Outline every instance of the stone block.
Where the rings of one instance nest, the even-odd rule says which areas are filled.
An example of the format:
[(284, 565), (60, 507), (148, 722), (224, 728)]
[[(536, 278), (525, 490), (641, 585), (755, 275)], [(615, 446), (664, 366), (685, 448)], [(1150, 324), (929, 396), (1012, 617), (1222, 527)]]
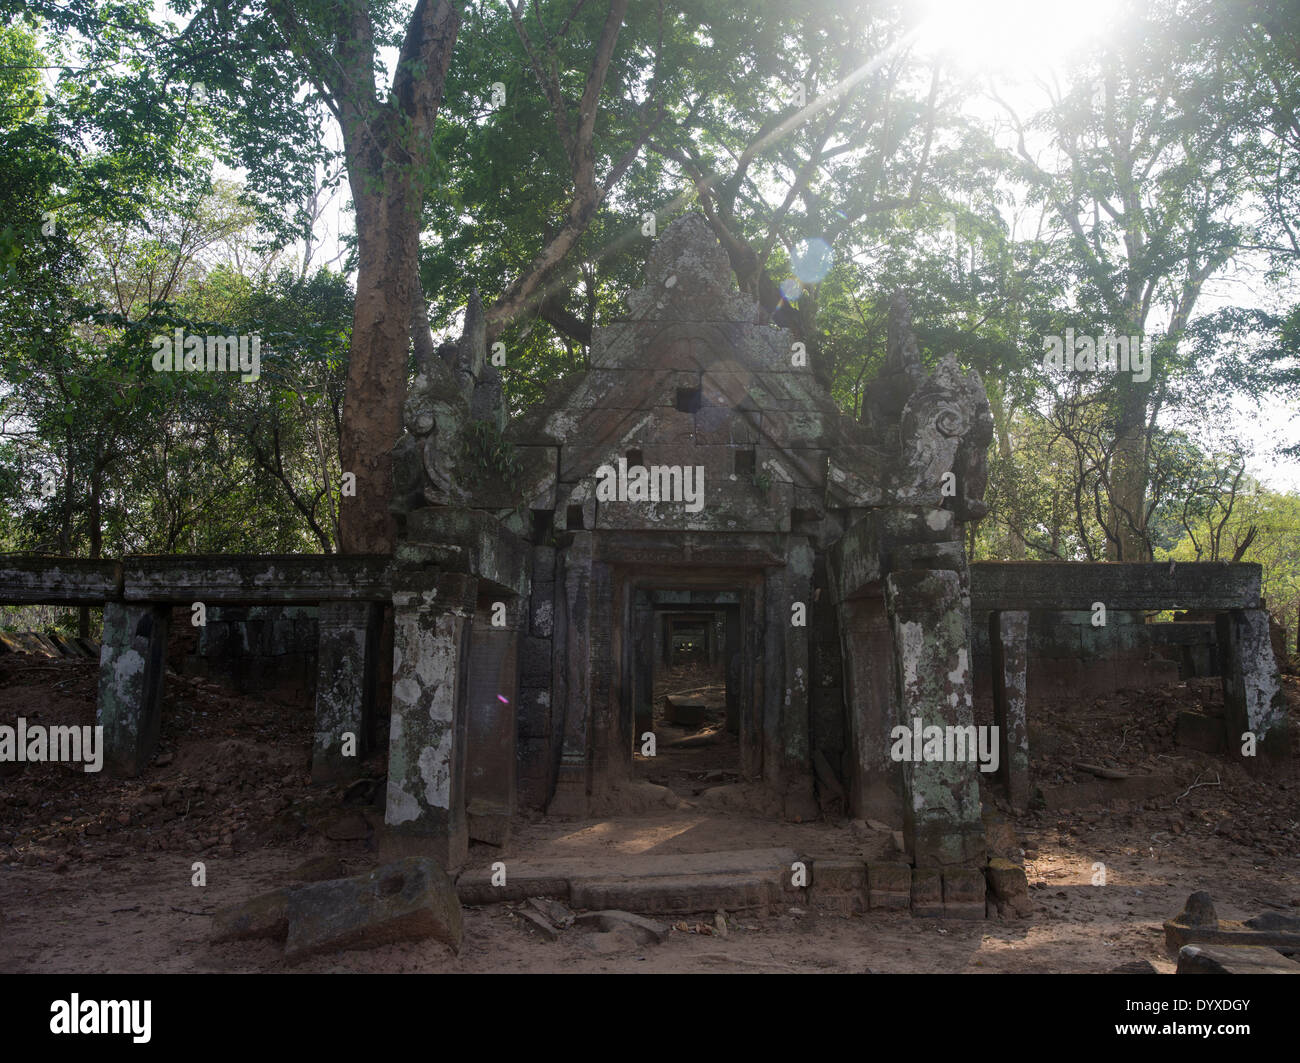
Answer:
[(909, 865), (901, 863), (871, 862), (866, 865), (867, 871), (868, 900), (870, 909), (907, 910), (911, 903), (912, 870)]
[(943, 899), (942, 876), (941, 869), (930, 867), (912, 869), (911, 894), (911, 911), (913, 916), (919, 918), (941, 918), (945, 915)]
[(867, 870), (864, 861), (834, 857), (812, 857), (811, 862), (811, 888), (809, 894), (810, 902), (819, 909), (833, 911), (840, 915), (847, 916), (867, 910)]
[(458, 952), (462, 940), (461, 908), (453, 884), (437, 861), (428, 858), (412, 857), (381, 867), (365, 875), (307, 885), (293, 891), (289, 896), (286, 958), (291, 964), (328, 950), (369, 948), (388, 943), (432, 937)]
[(947, 867), (942, 871), (944, 916), (948, 918), (981, 919), (986, 918), (986, 894), (987, 890), (984, 873), (980, 868), (968, 867)]
[(1221, 947), (1201, 945), (1185, 945), (1180, 950), (1175, 974), (1300, 974), (1300, 963), (1285, 957), (1274, 949), (1262, 947), (1238, 946)]

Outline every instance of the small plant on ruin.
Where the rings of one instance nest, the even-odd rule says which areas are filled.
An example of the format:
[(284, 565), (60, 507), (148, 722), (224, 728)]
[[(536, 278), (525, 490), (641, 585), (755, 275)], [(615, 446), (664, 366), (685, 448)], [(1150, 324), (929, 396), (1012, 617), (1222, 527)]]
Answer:
[(473, 421), (466, 429), (461, 443), (461, 456), (468, 466), (489, 475), (496, 475), (512, 489), (517, 488), (522, 466), (514, 451), (513, 445), (489, 421)]

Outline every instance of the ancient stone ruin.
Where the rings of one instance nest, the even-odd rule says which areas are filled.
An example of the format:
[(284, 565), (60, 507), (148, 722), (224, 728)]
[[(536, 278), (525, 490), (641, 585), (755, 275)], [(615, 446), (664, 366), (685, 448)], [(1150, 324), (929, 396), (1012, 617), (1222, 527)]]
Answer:
[[(911, 906), (915, 914), (981, 915), (985, 884), (1014, 901), (1017, 868), (989, 861), (976, 758), (912, 756), (896, 733), (945, 735), (973, 749), (976, 656), (993, 696), (998, 769), (984, 779), (1018, 809), (1028, 800), (1027, 668), (1044, 643), (1029, 617), (1059, 611), (1189, 609), (1201, 620), (1164, 641), (1215, 656), (1226, 696), (1223, 717), (1192, 722), (1230, 752), (1244, 731), (1256, 736), (1262, 758), (1282, 754), (1287, 725), (1256, 565), (967, 564), (963, 529), (981, 516), (992, 423), (982, 383), (949, 357), (927, 372), (920, 359), (902, 297), (890, 311), (888, 355), (858, 421), (844, 414), (813, 374), (802, 346), (735, 288), (727, 257), (703, 218), (689, 214), (669, 226), (650, 254), (643, 287), (629, 295), (626, 314), (595, 329), (588, 371), (569, 377), (540, 405), (510, 420), (477, 301), (468, 308), (463, 336), (421, 363), (395, 451), (393, 505), (401, 533), (393, 557), (150, 557), (88, 562), (46, 558), (5, 560), (0, 601), (104, 605), (98, 720), (104, 727), (109, 770), (137, 776), (156, 752), (165, 646), (172, 607), (272, 608), (268, 643), (299, 651), (315, 607), (316, 729), (311, 776), (323, 783), (355, 776), (376, 709), (385, 610), (391, 607), (393, 637), (384, 850), (394, 857), (432, 857), (452, 873), (465, 864), (470, 838), (500, 846), (523, 808), (571, 818), (614, 811), (649, 786), (634, 774), (636, 752), (653, 729), (653, 663), (684, 648), (721, 663), (726, 675), (726, 727), (738, 743), (741, 797), (791, 823), (818, 819), (832, 794), (846, 815), (899, 828), (906, 864), (823, 866), (818, 889), (860, 891), (882, 907)], [(1097, 653), (1154, 638), (1135, 623)], [(487, 882), (461, 878), (461, 899)], [(799, 854), (773, 851), (777, 870)]]
[[(921, 366), (903, 302), (894, 309), (889, 358), (863, 424), (844, 415), (817, 381), (789, 331), (759, 322), (758, 306), (736, 290), (725, 253), (702, 217), (690, 214), (669, 227), (651, 253), (643, 287), (629, 296), (627, 316), (595, 329), (590, 367), (504, 431), (514, 462), (503, 474), (473, 459), (468, 425), (496, 440), (505, 421), (499, 380), (486, 355), (480, 312), (472, 305), (462, 341), (423, 367), (408, 402), (394, 495), (405, 527), (392, 574), (397, 627), (388, 822), (411, 831), (445, 834), (452, 863), (464, 854), (470, 817), (508, 816), (520, 791), (553, 813), (581, 815), (627, 781), (635, 742), (648, 725), (656, 593), (688, 591), (720, 605), (735, 673), (733, 714), (744, 776), (776, 794), (789, 821), (817, 818), (816, 763), (849, 791), (854, 814), (905, 822), (911, 852), (924, 865), (978, 864), (983, 858), (978, 786), (967, 765), (911, 764), (900, 774), (889, 758), (891, 728), (898, 719), (965, 728), (972, 722), (969, 576), (961, 545), (963, 522), (982, 513), (991, 418), (980, 380), (948, 358), (930, 375)], [(463, 683), (473, 709), (456, 712)]]

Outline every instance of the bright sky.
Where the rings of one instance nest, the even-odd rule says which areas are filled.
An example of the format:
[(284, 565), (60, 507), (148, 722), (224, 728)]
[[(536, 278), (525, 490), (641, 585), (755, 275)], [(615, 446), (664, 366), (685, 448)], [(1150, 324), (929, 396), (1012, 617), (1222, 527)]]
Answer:
[[(934, 0), (918, 0), (925, 17), (916, 44), (922, 54), (941, 55), (961, 71), (990, 77), (1002, 97), (1026, 117), (1046, 104), (1043, 92), (1032, 84), (1034, 78), (1045, 76), (1069, 84), (1071, 55), (1103, 33), (1123, 11), (1121, 0)], [(1247, 439), (1259, 455), (1249, 470), (1274, 488), (1300, 492), (1300, 463), (1276, 460), (1268, 452), (1278, 444), (1300, 441), (1300, 410), (1274, 399), (1259, 405), (1240, 398), (1234, 404), (1237, 422), (1232, 427)], [(1243, 259), (1208, 281), (1196, 306), (1199, 315), (1232, 305), (1251, 307), (1266, 305), (1264, 296), (1250, 282), (1260, 264)], [(971, 111), (985, 118), (1002, 113), (991, 101), (971, 100)], [(1299, 277), (1295, 286), (1269, 309), (1295, 303), (1300, 295)]]

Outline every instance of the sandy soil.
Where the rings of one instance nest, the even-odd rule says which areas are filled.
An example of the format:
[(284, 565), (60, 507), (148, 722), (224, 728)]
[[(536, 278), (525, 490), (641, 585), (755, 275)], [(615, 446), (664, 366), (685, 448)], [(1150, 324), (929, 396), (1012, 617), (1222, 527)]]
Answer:
[[(140, 780), (120, 781), (55, 765), (7, 766), (0, 778), (0, 972), (500, 971), (505, 972), (1100, 972), (1137, 959), (1172, 972), (1160, 927), (1195, 889), (1210, 890), (1222, 919), (1300, 908), (1300, 756), (1268, 776), (1254, 778), (1217, 758), (1175, 746), (1171, 734), (1176, 711), (1218, 698), (1216, 681), (1193, 681), (1154, 691), (1031, 706), (1034, 780), (1045, 801), (1018, 819), (997, 813), (995, 795), (986, 793), (995, 845), (1025, 862), (1036, 908), (1029, 919), (972, 923), (880, 914), (843, 918), (805, 908), (729, 915), (724, 936), (710, 912), (679, 922), (664, 944), (597, 954), (592, 935), (570, 928), (555, 943), (544, 939), (507, 904), (465, 909), (465, 944), (458, 957), (439, 944), (413, 943), (323, 957), (289, 969), (274, 942), (208, 944), (210, 912), (291, 880), (305, 860), (332, 854), (349, 874), (374, 866), (381, 759), (367, 763), (372, 779), (345, 790), (308, 787), (310, 708), (235, 696), (202, 680), (168, 676), (161, 757)], [(475, 844), (469, 863), (480, 867), (498, 859), (647, 852), (676, 853), (784, 845), (806, 853), (884, 856), (894, 848), (891, 833), (844, 821), (794, 825), (746, 814), (708, 799), (726, 747), (706, 743), (645, 768), (676, 793), (679, 805), (579, 823), (520, 817), (507, 852)], [(0, 658), (0, 722), (92, 723), (95, 692), (94, 662), (40, 660), (12, 654)], [(1076, 767), (1083, 760), (1146, 779), (1142, 798), (1114, 797), (1117, 785)], [(1300, 719), (1300, 681), (1285, 679), (1293, 719)], [(205, 864), (206, 885), (192, 885), (195, 861)], [(1093, 885), (1097, 864), (1105, 864), (1105, 885)]]

